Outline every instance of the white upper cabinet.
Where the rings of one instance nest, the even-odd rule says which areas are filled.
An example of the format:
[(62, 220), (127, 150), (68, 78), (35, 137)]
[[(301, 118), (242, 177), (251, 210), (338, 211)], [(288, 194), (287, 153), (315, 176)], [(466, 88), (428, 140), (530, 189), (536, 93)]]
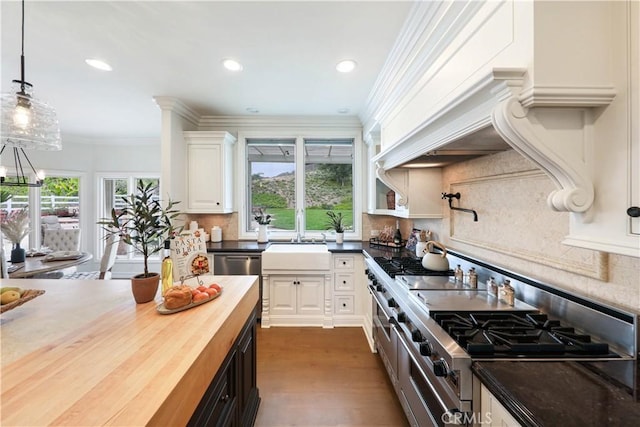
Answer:
[(186, 175), (187, 213), (231, 213), (233, 209), (233, 145), (236, 140), (232, 135), (226, 132), (214, 131), (195, 131), (191, 132), (183, 132), (187, 151), (186, 156), (187, 162)]
[(429, 219), (439, 219), (443, 217), (441, 195), (442, 187), (441, 168), (396, 168), (386, 171), (371, 159), (378, 153), (374, 141), (368, 141), (368, 164), (369, 168), (368, 175), (368, 213), (372, 214), (389, 215), (402, 218)]
[(395, 205), (393, 209), (381, 212), (390, 215), (403, 218), (410, 218), (439, 219), (443, 217), (442, 210), (443, 203), (441, 196), (442, 181), (440, 168), (397, 168), (388, 172), (379, 171), (378, 179), (395, 190)]

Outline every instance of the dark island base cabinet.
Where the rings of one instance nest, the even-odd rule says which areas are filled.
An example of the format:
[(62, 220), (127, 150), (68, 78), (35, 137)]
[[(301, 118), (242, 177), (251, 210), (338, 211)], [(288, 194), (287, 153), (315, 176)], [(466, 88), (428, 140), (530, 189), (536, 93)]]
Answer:
[(189, 422), (188, 426), (198, 427), (203, 426), (236, 426), (241, 427), (254, 426), (260, 401), (259, 393), (257, 387), (256, 356), (256, 333), (257, 321), (255, 311), (248, 320), (239, 336), (204, 395)]

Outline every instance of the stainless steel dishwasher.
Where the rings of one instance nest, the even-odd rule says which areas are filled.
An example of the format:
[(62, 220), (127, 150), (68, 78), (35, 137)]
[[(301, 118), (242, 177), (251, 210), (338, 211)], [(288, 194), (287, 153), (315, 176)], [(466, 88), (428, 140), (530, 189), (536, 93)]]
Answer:
[(261, 264), (261, 252), (227, 252), (229, 253), (213, 252), (214, 264), (214, 269), (213, 271), (215, 275), (254, 275), (259, 276), (259, 299), (257, 317), (261, 320), (262, 302), (262, 287)]

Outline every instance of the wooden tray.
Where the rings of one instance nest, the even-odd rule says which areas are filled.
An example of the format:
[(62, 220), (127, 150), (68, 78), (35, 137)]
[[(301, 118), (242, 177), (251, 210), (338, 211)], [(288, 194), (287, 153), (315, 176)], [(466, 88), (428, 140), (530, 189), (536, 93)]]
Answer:
[(10, 303), (6, 304), (0, 306), (0, 313), (3, 313), (19, 306), (45, 293), (45, 290), (26, 289), (22, 294), (21, 298), (17, 300)]
[(212, 297), (205, 300), (200, 301), (193, 303), (191, 303), (185, 306), (174, 309), (168, 309), (164, 307), (164, 303), (159, 304), (156, 309), (160, 314), (171, 314), (190, 309), (194, 307), (212, 301), (222, 294), (222, 288), (217, 294)]

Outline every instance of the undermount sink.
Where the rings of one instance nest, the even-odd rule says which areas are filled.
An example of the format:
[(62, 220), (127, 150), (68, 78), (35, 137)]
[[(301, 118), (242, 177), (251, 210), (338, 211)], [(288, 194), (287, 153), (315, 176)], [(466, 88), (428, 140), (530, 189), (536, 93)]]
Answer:
[(262, 254), (262, 270), (277, 270), (281, 272), (289, 271), (310, 270), (330, 270), (331, 255), (326, 244), (306, 244), (284, 243), (282, 244), (271, 244)]

